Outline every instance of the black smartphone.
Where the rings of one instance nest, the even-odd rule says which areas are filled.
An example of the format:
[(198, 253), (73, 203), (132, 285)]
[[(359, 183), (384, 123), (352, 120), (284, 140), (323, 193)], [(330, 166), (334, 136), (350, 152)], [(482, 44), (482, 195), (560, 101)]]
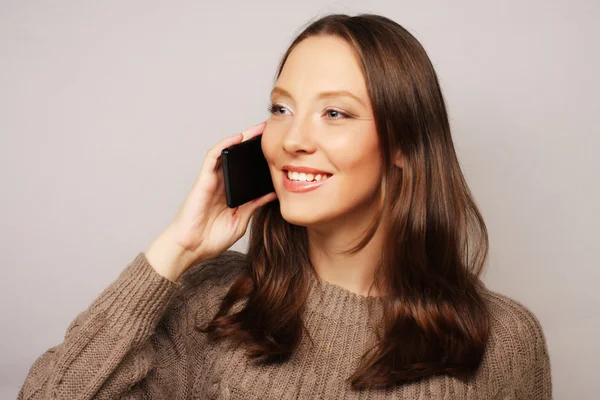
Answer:
[(274, 187), (267, 162), (262, 152), (261, 145), (262, 134), (222, 150), (221, 155), (223, 170), (225, 188), (226, 200), (228, 207), (233, 208), (237, 207), (247, 202), (274, 191)]

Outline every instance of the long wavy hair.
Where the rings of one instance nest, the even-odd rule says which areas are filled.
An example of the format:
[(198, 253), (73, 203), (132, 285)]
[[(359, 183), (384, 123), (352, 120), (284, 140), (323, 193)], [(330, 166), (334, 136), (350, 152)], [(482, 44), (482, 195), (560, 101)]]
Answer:
[[(488, 236), (486, 226), (467, 185), (455, 153), (445, 103), (435, 71), (424, 49), (415, 37), (394, 21), (378, 15), (364, 14), (353, 16), (338, 14), (323, 17), (313, 22), (298, 35), (284, 55), (277, 72), (279, 76), (291, 51), (304, 39), (318, 35), (332, 35), (343, 39), (353, 47), (365, 78), (379, 139), (383, 169), (380, 188), (381, 208), (362, 241), (348, 252), (353, 253), (365, 247), (384, 218), (386, 229), (381, 261), (376, 271), (375, 281), (384, 304), (380, 338), (375, 346), (364, 354), (358, 369), (348, 378), (354, 389), (391, 386), (440, 374), (466, 379), (474, 374), (482, 359), (488, 338), (489, 315), (481, 294), (482, 284), (480, 278), (488, 253)], [(286, 362), (298, 346), (305, 329), (301, 318), (309, 291), (310, 274), (315, 273), (310, 260), (306, 228), (290, 224), (282, 218), (277, 200), (262, 206), (252, 218), (247, 259), (248, 268), (231, 286), (213, 319), (200, 330), (215, 340), (229, 337), (244, 343), (248, 356), (266, 363)], [(394, 164), (394, 156), (399, 149), (403, 157), (402, 169)], [(246, 302), (239, 312), (229, 313), (234, 305), (241, 300)]]

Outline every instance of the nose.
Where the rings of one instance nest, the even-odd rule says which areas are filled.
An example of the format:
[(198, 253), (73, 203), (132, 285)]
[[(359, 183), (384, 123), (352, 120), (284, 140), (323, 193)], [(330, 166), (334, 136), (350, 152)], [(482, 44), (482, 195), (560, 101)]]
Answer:
[(312, 134), (312, 127), (309, 118), (302, 118), (304, 119), (297, 118), (291, 125), (286, 133), (285, 133), (283, 141), (283, 149), (290, 154), (305, 153), (313, 153), (316, 149)]

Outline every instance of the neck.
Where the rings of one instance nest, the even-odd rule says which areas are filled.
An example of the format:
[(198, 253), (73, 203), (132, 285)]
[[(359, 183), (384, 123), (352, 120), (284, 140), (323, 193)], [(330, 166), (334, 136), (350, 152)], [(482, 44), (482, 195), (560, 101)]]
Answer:
[(383, 243), (383, 220), (379, 226), (374, 236), (366, 246), (355, 254), (347, 254), (343, 252), (355, 246), (365, 234), (371, 222), (376, 214), (372, 208), (355, 214), (350, 217), (346, 216), (343, 220), (330, 224), (328, 229), (307, 227), (309, 251), (311, 262), (318, 276), (325, 281), (341, 287), (351, 292), (365, 296), (379, 296), (375, 287), (371, 287), (374, 281), (376, 267), (380, 259)]

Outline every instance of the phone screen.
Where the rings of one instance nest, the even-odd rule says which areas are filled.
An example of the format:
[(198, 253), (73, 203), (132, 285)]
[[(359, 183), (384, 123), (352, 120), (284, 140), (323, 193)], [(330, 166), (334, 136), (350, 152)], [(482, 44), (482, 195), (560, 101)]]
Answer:
[(226, 200), (228, 207), (233, 208), (237, 207), (247, 202), (274, 191), (274, 187), (267, 162), (262, 152), (261, 145), (262, 134), (253, 138), (227, 148), (222, 150), (221, 154), (225, 187)]

